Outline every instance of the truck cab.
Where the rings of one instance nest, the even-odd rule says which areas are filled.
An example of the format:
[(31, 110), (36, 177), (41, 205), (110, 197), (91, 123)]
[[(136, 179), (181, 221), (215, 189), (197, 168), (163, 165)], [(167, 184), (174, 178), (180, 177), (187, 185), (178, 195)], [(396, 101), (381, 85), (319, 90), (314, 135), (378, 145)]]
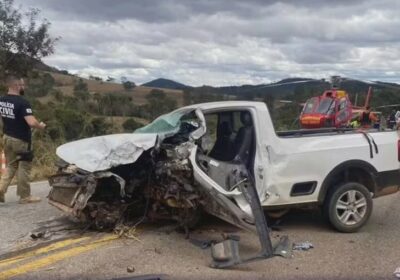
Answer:
[(398, 136), (396, 131), (382, 131), (374, 130), (358, 132), (354, 130), (327, 129), (286, 132), (276, 132), (267, 108), (264, 104), (255, 102), (223, 102), (204, 105), (200, 106), (206, 122), (207, 132), (202, 138), (208, 144), (203, 146), (201, 153), (192, 163), (200, 168), (194, 167), (195, 176), (203, 184), (209, 184), (237, 203), (244, 212), (250, 214), (248, 206), (235, 188), (233, 173), (246, 168), (253, 178), (262, 206), (267, 210), (282, 210), (298, 207), (308, 207), (321, 208), (329, 222), (339, 231), (350, 232), (358, 230), (368, 219), (372, 210), (372, 198), (396, 192), (399, 188), (400, 179), (398, 151)]

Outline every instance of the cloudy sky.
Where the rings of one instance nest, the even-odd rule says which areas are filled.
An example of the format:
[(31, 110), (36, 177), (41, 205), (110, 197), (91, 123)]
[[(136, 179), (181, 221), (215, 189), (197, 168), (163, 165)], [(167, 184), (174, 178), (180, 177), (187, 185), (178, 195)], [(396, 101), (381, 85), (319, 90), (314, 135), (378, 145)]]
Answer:
[(396, 0), (295, 0), (285, 1), (251, 0), (242, 1), (228, 0), (47, 0), (15, 0), (16, 5), (39, 8), (44, 16), (52, 23), (51, 34), (63, 37), (57, 44), (56, 53), (44, 61), (50, 65), (82, 75), (112, 76), (116, 78), (124, 76), (139, 84), (160, 77), (170, 78), (183, 83), (196, 86), (207, 84), (216, 86), (266, 83), (289, 77), (322, 78), (337, 74), (362, 79), (400, 82), (400, 1)]

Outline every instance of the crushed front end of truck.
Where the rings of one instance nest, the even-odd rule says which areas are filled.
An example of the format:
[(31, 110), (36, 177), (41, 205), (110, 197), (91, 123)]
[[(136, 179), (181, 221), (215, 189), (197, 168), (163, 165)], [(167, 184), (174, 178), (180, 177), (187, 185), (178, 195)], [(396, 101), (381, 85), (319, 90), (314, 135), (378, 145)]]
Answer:
[[(200, 109), (184, 108), (156, 119), (154, 122), (132, 134), (118, 134), (84, 139), (60, 146), (57, 151), (60, 160), (57, 164), (58, 172), (49, 179), (51, 190), (48, 197), (50, 204), (97, 229), (111, 229), (120, 224), (135, 226), (143, 221), (172, 220), (188, 234), (190, 229), (196, 226), (202, 212), (207, 212), (240, 227), (257, 233), (261, 244), (261, 252), (247, 261), (271, 257), (273, 253), (269, 232), (254, 182), (250, 173), (240, 164), (226, 164), (227, 168), (223, 170), (229, 178), (230, 190), (226, 191), (207, 175), (207, 170), (199, 163), (211, 160), (205, 154), (202, 148), (206, 131), (204, 116)], [(214, 267), (227, 267), (244, 262), (236, 255), (229, 256), (227, 261), (220, 255), (228, 250), (237, 250), (237, 241), (232, 241), (213, 244)]]
[[(187, 229), (195, 223), (199, 216), (202, 203), (200, 194), (194, 183), (192, 170), (188, 158), (190, 149), (193, 144), (185, 142), (177, 145), (163, 144), (157, 147), (153, 147), (146, 150), (138, 146), (130, 146), (140, 153), (135, 162), (118, 164), (118, 158), (113, 159), (114, 164), (108, 169), (100, 171), (96, 170), (90, 171), (84, 170), (72, 164), (61, 161), (57, 164), (58, 172), (49, 179), (51, 190), (49, 194), (49, 203), (66, 212), (81, 221), (89, 223), (98, 229), (113, 228), (117, 223), (133, 222), (144, 215), (151, 220), (167, 219), (177, 221), (180, 226)], [(107, 142), (105, 137), (93, 139), (92, 147), (96, 150), (96, 144), (103, 145)], [(112, 149), (112, 153), (118, 153), (123, 147), (116, 146)]]

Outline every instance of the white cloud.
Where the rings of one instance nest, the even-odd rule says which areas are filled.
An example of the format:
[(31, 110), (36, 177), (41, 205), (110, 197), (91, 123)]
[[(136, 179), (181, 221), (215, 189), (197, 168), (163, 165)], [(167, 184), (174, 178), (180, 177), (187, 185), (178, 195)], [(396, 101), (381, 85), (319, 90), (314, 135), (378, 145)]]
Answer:
[(400, 1), (395, 0), (369, 1), (321, 1), (315, 0), (293, 1), (221, 1), (157, 0), (139, 1), (116, 0), (111, 7), (110, 1), (101, 0), (69, 1), (33, 0), (18, 1), (25, 6), (36, 6), (42, 9), (42, 14), (52, 22), (52, 34), (62, 37), (54, 55), (44, 60), (51, 65), (81, 73), (102, 76), (125, 76), (137, 83), (142, 83), (158, 77), (166, 77), (191, 85), (232, 85), (262, 83), (295, 76), (302, 76), (318, 78), (336, 74), (375, 80), (400, 81), (397, 75), (400, 71), (400, 19), (397, 15), (400, 10)]

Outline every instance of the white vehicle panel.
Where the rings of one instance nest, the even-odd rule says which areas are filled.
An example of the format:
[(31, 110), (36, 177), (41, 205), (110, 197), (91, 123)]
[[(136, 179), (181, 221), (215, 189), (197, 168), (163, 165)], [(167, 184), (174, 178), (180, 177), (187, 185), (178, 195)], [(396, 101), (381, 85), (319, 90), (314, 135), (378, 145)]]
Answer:
[[(269, 180), (265, 187), (268, 191), (269, 196), (263, 202), (264, 205), (279, 205), (296, 203), (313, 202), (318, 201), (319, 191), (323, 181), (332, 170), (344, 162), (358, 160), (369, 163), (379, 172), (397, 169), (399, 168), (399, 163), (397, 157), (397, 144), (393, 140), (397, 134), (396, 132), (384, 132), (380, 133), (370, 133), (378, 147), (378, 154), (372, 144), (373, 159), (370, 156), (370, 149), (367, 141), (361, 133), (344, 134), (321, 136), (316, 136), (292, 138), (280, 138), (276, 139), (277, 145), (269, 146), (269, 154), (270, 164), (267, 171)], [(306, 182), (309, 181), (317, 181), (317, 186), (313, 194), (306, 196), (295, 197), (289, 195), (294, 183)]]

